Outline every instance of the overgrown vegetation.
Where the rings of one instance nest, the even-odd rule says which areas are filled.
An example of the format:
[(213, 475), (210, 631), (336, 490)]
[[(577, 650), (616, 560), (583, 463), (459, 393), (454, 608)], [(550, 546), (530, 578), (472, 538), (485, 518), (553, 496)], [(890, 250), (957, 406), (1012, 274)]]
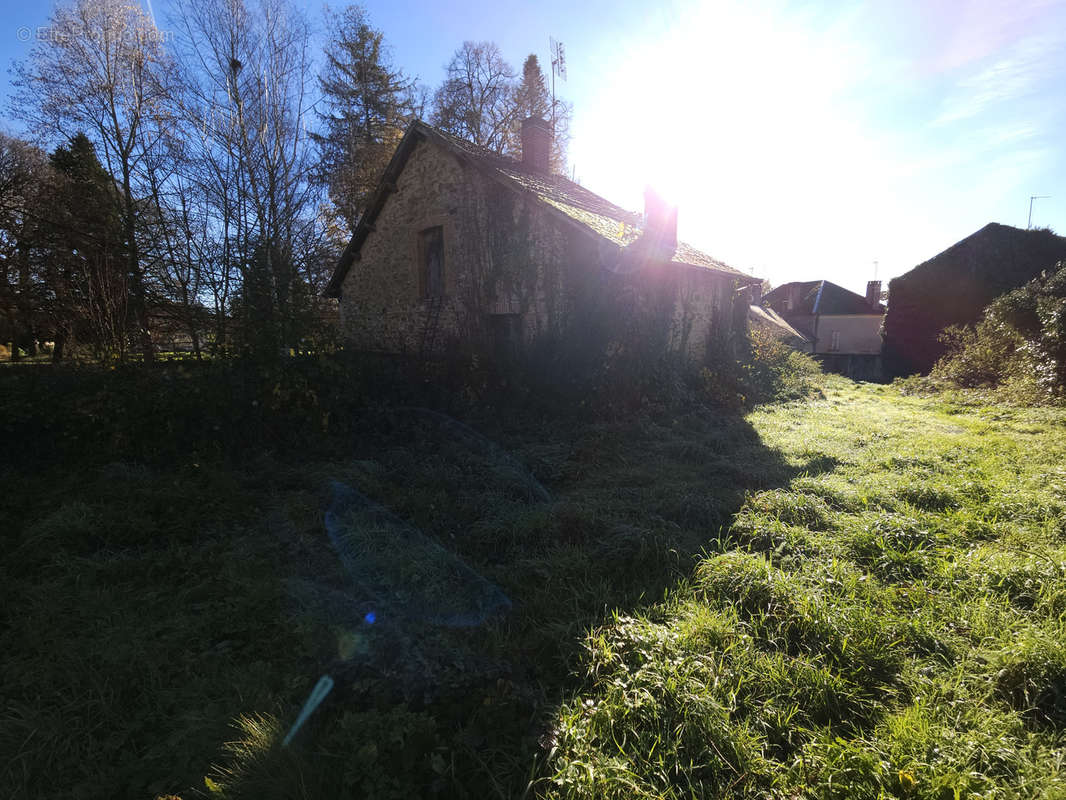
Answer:
[[(824, 396), (760, 409), (744, 417), (694, 403), (655, 401), (623, 415), (577, 404), (568, 416), (516, 392), (512, 406), (478, 403), (477, 372), (404, 374), (394, 364), (294, 358), (268, 373), (232, 361), (57, 371), (49, 367), (3, 371), (0, 414), (7, 449), (3, 466), (0, 662), (0, 782), (12, 797), (192, 797), (835, 796), (1052, 796), (1061, 791), (1066, 571), (1062, 410), (952, 405), (825, 377)], [(365, 623), (360, 596), (339, 546), (373, 548), (376, 595), (423, 596), (424, 565), (388, 566), (389, 548), (374, 548), (373, 525), (404, 530), (509, 597), (510, 608), (473, 627), (444, 627), (431, 615)], [(339, 481), (390, 515), (336, 546), (322, 525)], [(328, 672), (338, 686), (289, 749), (279, 745), (316, 679)]]
[[(740, 417), (666, 395), (622, 417), (615, 406), (567, 401), (565, 385), (553, 400), (518, 390), (502, 395), (485, 369), (406, 371), (394, 362), (302, 358), (267, 367), (242, 361), (9, 369), (0, 374), (0, 432), (5, 442), (0, 528), (7, 557), (0, 566), (1, 652), (0, 782), (12, 797), (142, 797), (163, 794), (272, 797), (519, 796), (543, 769), (541, 738), (570, 678), (584, 632), (613, 608), (630, 609), (688, 575), (699, 550), (738, 507), (747, 488), (777, 485), (793, 474)], [(478, 628), (444, 629), (428, 621), (368, 627), (338, 610), (338, 599), (357, 592), (322, 524), (335, 481), (363, 494), (504, 592), (514, 607)], [(291, 751), (278, 743), (319, 674), (335, 669), (340, 685)], [(463, 417), (510, 456), (502, 460), (469, 445), (467, 428), (426, 406)], [(515, 471), (530, 470), (551, 496), (529, 491)], [(379, 565), (374, 583), (405, 572)], [(701, 472), (713, 462), (718, 478), (709, 488)]]
[(909, 379), (901, 384), (907, 391), (934, 391), (948, 389), (975, 389), (992, 391), (997, 399), (1024, 403), (1058, 401), (1066, 391), (1066, 264), (1060, 264), (1021, 287), (999, 297), (986, 308), (982, 319), (974, 326), (951, 326), (944, 331), (941, 340), (947, 347), (947, 353), (936, 365), (927, 379)]

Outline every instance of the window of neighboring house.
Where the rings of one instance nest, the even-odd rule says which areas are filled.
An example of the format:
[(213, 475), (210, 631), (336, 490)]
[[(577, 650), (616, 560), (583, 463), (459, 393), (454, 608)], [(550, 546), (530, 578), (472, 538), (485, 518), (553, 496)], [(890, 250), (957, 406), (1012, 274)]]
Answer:
[(419, 279), (421, 296), (426, 299), (441, 298), (444, 294), (444, 259), (443, 226), (435, 226), (419, 231)]
[(785, 302), (785, 311), (793, 311), (793, 302), (791, 297), (786, 297)]
[(830, 347), (830, 351), (838, 351), (839, 347), (840, 331), (832, 331)]

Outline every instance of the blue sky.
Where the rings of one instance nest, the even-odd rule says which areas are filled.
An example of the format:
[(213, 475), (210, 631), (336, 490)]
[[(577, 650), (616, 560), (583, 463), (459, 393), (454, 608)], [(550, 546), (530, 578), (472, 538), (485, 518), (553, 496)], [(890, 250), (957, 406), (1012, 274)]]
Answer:
[[(858, 291), (873, 277), (875, 260), (881, 280), (900, 274), (992, 220), (1025, 227), (1030, 195), (1053, 195), (1034, 204), (1033, 225), (1066, 231), (1066, 1), (896, 0), (876, 3), (716, 2), (548, 2), (487, 3), (367, 2), (371, 20), (385, 32), (397, 63), (432, 86), (439, 82), (447, 59), (463, 39), (494, 39), (516, 68), (530, 51), (547, 63), (549, 34), (566, 43), (569, 75), (559, 92), (575, 105), (571, 161), (582, 184), (637, 211), (645, 184), (655, 184), (679, 203), (680, 236), (717, 257), (774, 282), (826, 278)], [(0, 56), (6, 63), (29, 49), (21, 38), (48, 19), (48, 6), (3, 0), (8, 33), (0, 42)], [(166, 29), (167, 0), (154, 0), (158, 25)], [(303, 5), (316, 20), (322, 7), (316, 2)]]

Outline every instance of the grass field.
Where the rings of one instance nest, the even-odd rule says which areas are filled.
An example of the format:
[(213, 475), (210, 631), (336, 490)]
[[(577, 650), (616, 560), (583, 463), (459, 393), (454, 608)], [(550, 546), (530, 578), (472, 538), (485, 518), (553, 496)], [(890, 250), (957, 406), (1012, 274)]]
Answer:
[[(761, 409), (742, 418), (708, 410), (640, 415), (625, 423), (486, 417), (466, 420), (484, 436), (432, 413), (368, 403), (341, 443), (293, 457), (250, 445), (248, 458), (92, 459), (1, 467), (0, 787), (10, 797), (472, 797), (1065, 797), (1066, 643), (1066, 412), (950, 404), (842, 381), (828, 383), (823, 399)], [(320, 674), (335, 675), (337, 687), (289, 749), (279, 743)], [(340, 483), (365, 502), (334, 536), (323, 525)], [(499, 590), (511, 603), (462, 627), (440, 624), (445, 618)]]
[[(554, 733), (553, 795), (563, 797), (1066, 797), (1066, 429), (1062, 410), (950, 405), (901, 397), (889, 388), (832, 389), (824, 401), (762, 410), (747, 417), (765, 443), (801, 473), (781, 488), (751, 493), (722, 538), (713, 541), (689, 580), (664, 600), (634, 613), (618, 613), (586, 639), (585, 686), (561, 710)], [(814, 459), (825, 466), (816, 473), (802, 467)]]

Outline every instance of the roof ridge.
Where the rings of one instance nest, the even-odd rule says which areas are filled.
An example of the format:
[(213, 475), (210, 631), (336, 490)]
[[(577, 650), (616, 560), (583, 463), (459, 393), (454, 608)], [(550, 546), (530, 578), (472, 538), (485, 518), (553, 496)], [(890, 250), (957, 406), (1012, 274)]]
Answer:
[(643, 218), (641, 212), (627, 209), (614, 203), (602, 195), (560, 173), (546, 173), (530, 168), (521, 160), (510, 155), (499, 153), (483, 145), (477, 144), (421, 120), (416, 120), (416, 124), (443, 138), (447, 141), (474, 156), (497, 162), (494, 166), (515, 170), (527, 176), (535, 178), (559, 188), (568, 189), (585, 194), (621, 213), (634, 218)]
[[(466, 158), (512, 190), (525, 193), (589, 235), (605, 240), (622, 250), (639, 241), (645, 233), (642, 214), (625, 209), (587, 188), (561, 175), (540, 172), (529, 167), (519, 160), (461, 138), (416, 118), (410, 123), (337, 265), (326, 289), (327, 295), (336, 296), (351, 264), (372, 229), (372, 224), (388, 197), (388, 188), (394, 184), (418, 138), (431, 139), (455, 152), (460, 158)], [(751, 282), (756, 280), (753, 276), (730, 266), (683, 241), (678, 241), (666, 260), (675, 264), (720, 272)]]

